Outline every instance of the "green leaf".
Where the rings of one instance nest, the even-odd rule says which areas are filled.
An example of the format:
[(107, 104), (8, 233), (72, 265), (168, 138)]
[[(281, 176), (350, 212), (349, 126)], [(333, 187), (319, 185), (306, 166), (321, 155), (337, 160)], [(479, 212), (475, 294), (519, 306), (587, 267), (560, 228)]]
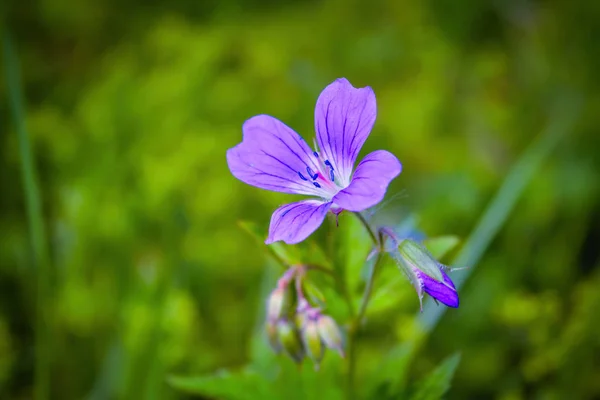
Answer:
[(410, 398), (413, 400), (440, 400), (450, 387), (450, 382), (459, 363), (460, 359), (460, 354), (455, 354), (445, 360), (427, 377), (419, 384), (417, 386), (415, 394)]
[(443, 236), (436, 237), (425, 239), (423, 242), (423, 244), (436, 259), (439, 260), (441, 259), (451, 251), (460, 243), (460, 239), (456, 236), (452, 235), (445, 235)]
[(232, 373), (226, 370), (223, 370), (211, 375), (192, 377), (170, 376), (167, 380), (170, 385), (177, 389), (190, 393), (200, 395), (206, 397), (214, 397), (226, 400), (249, 400), (259, 398), (263, 399), (275, 397), (270, 393), (268, 382), (261, 376), (250, 370), (246, 370)]
[(356, 215), (352, 213), (343, 213), (339, 215), (339, 226), (334, 233), (336, 237), (336, 241), (334, 249), (335, 253), (335, 268), (343, 274), (344, 280), (348, 286), (351, 292), (356, 291), (360, 285), (361, 281), (361, 273), (366, 263), (366, 260), (373, 246), (372, 241), (368, 233)]
[(391, 349), (382, 361), (381, 365), (372, 373), (368, 377), (366, 381), (366, 394), (365, 398), (376, 399), (394, 398), (400, 396), (405, 387), (407, 378), (408, 367), (414, 353), (415, 346), (413, 342), (407, 342), (398, 345)]
[(322, 291), (312, 282), (308, 280), (304, 280), (303, 285), (304, 290), (306, 295), (312, 303), (317, 304), (322, 307), (326, 304), (326, 298)]

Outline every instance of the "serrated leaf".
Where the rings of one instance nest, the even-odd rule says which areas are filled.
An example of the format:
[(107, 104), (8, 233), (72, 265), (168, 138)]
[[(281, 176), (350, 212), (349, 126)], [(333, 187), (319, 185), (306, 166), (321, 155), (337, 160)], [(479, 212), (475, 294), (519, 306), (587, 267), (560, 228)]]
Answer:
[(411, 398), (411, 400), (440, 400), (450, 387), (450, 383), (457, 367), (460, 361), (460, 354), (455, 354), (445, 360), (419, 384), (417, 386), (415, 393)]
[(423, 240), (423, 244), (432, 255), (438, 260), (442, 259), (446, 255), (455, 248), (460, 243), (460, 239), (456, 236), (452, 235), (445, 235), (442, 236), (430, 238)]

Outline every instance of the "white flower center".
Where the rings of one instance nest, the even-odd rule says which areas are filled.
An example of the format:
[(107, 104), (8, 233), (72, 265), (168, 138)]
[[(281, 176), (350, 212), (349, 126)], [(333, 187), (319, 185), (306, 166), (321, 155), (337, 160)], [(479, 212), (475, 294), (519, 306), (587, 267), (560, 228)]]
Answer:
[(305, 171), (298, 171), (299, 179), (310, 182), (321, 192), (321, 196), (329, 201), (341, 190), (345, 188), (342, 184), (340, 176), (336, 172), (334, 167), (330, 161), (319, 156), (319, 152), (312, 152), (317, 159), (318, 171), (313, 171), (308, 165)]

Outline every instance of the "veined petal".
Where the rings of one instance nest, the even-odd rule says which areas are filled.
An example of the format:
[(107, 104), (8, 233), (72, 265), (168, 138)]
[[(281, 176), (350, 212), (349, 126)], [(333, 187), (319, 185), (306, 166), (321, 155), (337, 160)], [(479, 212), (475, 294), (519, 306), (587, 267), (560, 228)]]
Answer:
[(307, 167), (316, 170), (314, 157), (310, 148), (300, 136), (282, 122), (268, 115), (258, 115), (247, 120), (243, 126), (243, 142), (227, 151), (227, 161), (232, 174), (241, 181), (260, 188), (279, 192), (303, 194), (321, 196), (323, 191), (314, 186), (306, 174)]
[(344, 209), (356, 212), (364, 210), (377, 204), (384, 198), (388, 185), (394, 178), (400, 174), (402, 167), (397, 158), (389, 152), (384, 150), (379, 150), (368, 154), (359, 164), (352, 178), (350, 185), (335, 195), (332, 200), (337, 205)]
[(273, 214), (270, 222), (269, 235), (265, 243), (269, 244), (273, 242), (281, 240), (288, 244), (295, 244), (304, 240), (318, 228), (322, 223), (328, 211), (331, 206), (331, 202), (323, 202), (316, 200), (304, 200), (298, 202), (287, 204), (278, 208)]
[(331, 162), (341, 180), (343, 186), (347, 186), (356, 159), (361, 148), (370, 133), (376, 118), (376, 101), (374, 92), (370, 87), (360, 88), (354, 88), (346, 78), (340, 78), (329, 85), (323, 90), (317, 101), (315, 112), (315, 127), (318, 144), (325, 158)]
[(419, 271), (417, 273), (422, 283), (423, 290), (432, 297), (449, 307), (458, 308), (459, 304), (459, 299), (458, 294), (453, 283), (446, 273), (442, 270), (441, 270), (444, 282), (438, 281)]

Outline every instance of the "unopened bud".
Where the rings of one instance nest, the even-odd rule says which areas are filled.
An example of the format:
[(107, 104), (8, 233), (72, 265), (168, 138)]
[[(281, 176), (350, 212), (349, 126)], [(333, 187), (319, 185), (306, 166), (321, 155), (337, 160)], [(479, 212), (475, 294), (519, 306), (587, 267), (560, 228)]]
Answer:
[(421, 301), (424, 292), (428, 294), (438, 301), (450, 307), (459, 307), (459, 299), (454, 285), (452, 281), (444, 271), (444, 266), (436, 261), (435, 259), (424, 246), (411, 240), (406, 239), (399, 244), (397, 252), (391, 252), (392, 257), (397, 261), (400, 268), (406, 275), (414, 286)]
[(267, 337), (269, 344), (273, 350), (277, 353), (279, 353), (280, 352), (282, 348), (278, 338), (278, 333), (277, 326), (276, 322), (268, 321), (267, 321), (266, 325), (266, 329)]
[(343, 345), (343, 341), (340, 329), (332, 318), (326, 315), (321, 315), (317, 321), (317, 326), (320, 337), (328, 348), (333, 349), (338, 351), (343, 358), (344, 356)]
[(402, 241), (398, 247), (398, 250), (402, 259), (407, 265), (413, 269), (417, 269), (434, 279), (438, 281), (443, 281), (443, 276), (440, 269), (440, 265), (424, 246), (411, 240), (407, 239)]
[(297, 363), (301, 362), (304, 356), (304, 350), (298, 332), (294, 323), (286, 319), (282, 319), (277, 322), (277, 334), (278, 340), (289, 356)]
[(305, 348), (308, 356), (312, 359), (315, 364), (315, 369), (319, 369), (319, 364), (323, 357), (324, 353), (324, 348), (322, 340), (319, 333), (318, 328), (316, 321), (308, 320), (304, 326), (302, 330), (302, 336)]
[(290, 294), (288, 288), (284, 286), (278, 287), (273, 290), (270, 295), (267, 302), (267, 320), (273, 322), (285, 315), (290, 306), (291, 302)]

